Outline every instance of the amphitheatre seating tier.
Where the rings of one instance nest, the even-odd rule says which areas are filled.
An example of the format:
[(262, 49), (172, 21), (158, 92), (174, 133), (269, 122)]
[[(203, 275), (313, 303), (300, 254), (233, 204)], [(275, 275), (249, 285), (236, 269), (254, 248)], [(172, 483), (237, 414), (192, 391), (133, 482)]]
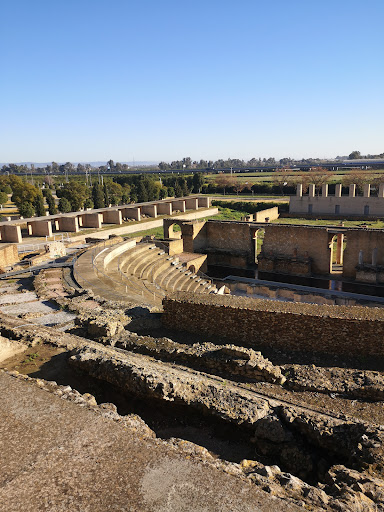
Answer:
[(179, 263), (178, 256), (170, 256), (163, 247), (158, 247), (155, 242), (146, 242), (137, 244), (135, 240), (130, 240), (119, 243), (114, 246), (106, 247), (102, 244), (87, 251), (76, 261), (74, 272), (78, 283), (85, 288), (90, 289), (98, 295), (111, 300), (134, 301), (159, 306), (163, 298), (168, 291), (187, 291), (193, 293), (217, 293), (216, 287), (206, 280), (195, 274)]

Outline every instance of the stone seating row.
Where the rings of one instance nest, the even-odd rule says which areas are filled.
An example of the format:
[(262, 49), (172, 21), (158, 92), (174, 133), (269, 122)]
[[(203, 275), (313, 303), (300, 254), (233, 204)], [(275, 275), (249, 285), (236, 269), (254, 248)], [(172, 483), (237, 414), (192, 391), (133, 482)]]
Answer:
[(119, 264), (121, 272), (149, 284), (156, 285), (157, 291), (161, 290), (165, 295), (165, 292), (179, 290), (197, 293), (216, 293), (216, 288), (210, 282), (187, 270), (185, 266), (181, 265), (177, 257), (170, 256), (160, 248), (153, 244), (143, 243), (129, 249), (121, 256)]

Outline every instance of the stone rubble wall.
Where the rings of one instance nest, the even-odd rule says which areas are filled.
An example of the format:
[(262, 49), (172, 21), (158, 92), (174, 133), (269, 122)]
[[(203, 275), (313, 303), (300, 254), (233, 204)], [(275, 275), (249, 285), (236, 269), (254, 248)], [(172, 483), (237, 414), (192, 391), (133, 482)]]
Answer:
[(176, 292), (164, 298), (163, 302), (164, 312), (162, 319), (164, 325), (170, 328), (222, 338), (253, 348), (260, 346), (270, 346), (278, 349), (340, 354), (384, 355), (384, 310), (377, 308), (367, 308), (356, 306), (334, 306), (279, 302), (241, 297), (211, 296), (194, 296), (185, 292)]

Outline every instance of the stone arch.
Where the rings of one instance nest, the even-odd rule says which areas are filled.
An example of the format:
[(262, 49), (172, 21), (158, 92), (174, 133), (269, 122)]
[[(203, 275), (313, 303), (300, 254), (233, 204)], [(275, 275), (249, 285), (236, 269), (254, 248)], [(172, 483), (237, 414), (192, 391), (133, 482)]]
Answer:
[[(168, 226), (168, 236), (164, 237), (167, 238), (174, 239), (178, 239), (182, 238), (182, 228), (179, 222), (174, 222)], [(178, 227), (175, 229), (176, 225)]]
[(189, 264), (188, 270), (195, 274), (196, 273), (196, 269), (195, 265), (191, 264), (190, 266)]
[(343, 233), (330, 233), (328, 237), (329, 257), (329, 272), (330, 274), (335, 272), (337, 268), (341, 269), (343, 265), (344, 253), (345, 237)]
[(260, 252), (260, 250), (258, 250), (258, 241), (261, 240), (260, 237), (260, 232), (264, 232), (265, 231), (261, 228), (251, 227), (250, 231), (252, 240), (253, 240), (254, 260), (256, 264), (258, 261), (258, 255)]

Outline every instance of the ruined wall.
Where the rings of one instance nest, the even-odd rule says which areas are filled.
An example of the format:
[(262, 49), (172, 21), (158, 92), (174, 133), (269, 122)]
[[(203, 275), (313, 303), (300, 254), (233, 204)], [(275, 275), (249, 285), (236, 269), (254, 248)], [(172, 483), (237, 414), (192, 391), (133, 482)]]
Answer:
[(255, 231), (247, 222), (217, 221), (184, 221), (180, 219), (164, 219), (163, 223), (164, 229), (164, 238), (168, 238), (171, 236), (170, 227), (173, 223), (181, 226), (181, 236), (183, 240), (183, 250), (187, 252), (207, 253), (208, 257), (208, 265), (212, 264), (244, 267), (255, 262), (255, 241), (253, 237)]
[(384, 272), (384, 230), (373, 230), (357, 229), (355, 230), (349, 230), (346, 234), (346, 247), (344, 252), (343, 273), (344, 277), (355, 279), (358, 271), (356, 267), (359, 265), (359, 256), (360, 250), (362, 255), (361, 270), (365, 269), (367, 274), (365, 281), (369, 281), (369, 273), (373, 282), (384, 282), (384, 276), (377, 275)]
[(14, 264), (15, 263), (19, 261), (19, 259), (17, 245), (13, 244), (7, 244), (5, 245), (1, 245), (0, 248), (0, 267), (3, 268)]
[(219, 265), (239, 267), (244, 267), (255, 263), (255, 241), (253, 237), (253, 231), (247, 222), (216, 221), (208, 221), (206, 225), (206, 236), (205, 247), (200, 247), (195, 243), (195, 250), (208, 253), (208, 265)]
[(254, 220), (257, 222), (266, 222), (266, 218), (270, 221), (275, 220), (279, 218), (279, 214), (278, 207), (274, 207), (272, 208), (266, 209), (255, 213), (254, 216)]
[(330, 260), (329, 237), (327, 229), (322, 227), (292, 226), (275, 224), (277, 225), (266, 225), (265, 230), (264, 241), (261, 254), (259, 257), (259, 271), (269, 271), (282, 272), (290, 274), (307, 275), (311, 273), (318, 274), (329, 274), (330, 270)]
[(384, 311), (380, 309), (359, 307), (317, 305), (298, 303), (287, 303), (251, 298), (196, 294), (192, 296), (186, 292), (177, 292), (163, 299), (164, 312), (162, 318), (163, 324), (167, 327), (214, 337), (216, 343), (222, 338), (253, 348), (263, 345), (285, 350), (361, 355), (384, 355)]

